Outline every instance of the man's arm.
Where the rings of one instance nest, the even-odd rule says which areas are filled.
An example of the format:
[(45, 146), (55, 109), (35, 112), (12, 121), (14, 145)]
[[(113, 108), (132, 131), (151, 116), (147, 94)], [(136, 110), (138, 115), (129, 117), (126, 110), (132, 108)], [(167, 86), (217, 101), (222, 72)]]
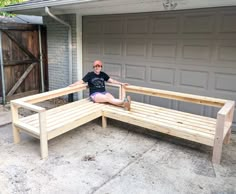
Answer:
[(76, 82), (68, 86), (71, 87), (85, 83), (83, 80), (80, 80)]
[(109, 78), (107, 82), (115, 84), (126, 85), (128, 85), (128, 83), (123, 83), (118, 81), (111, 78)]

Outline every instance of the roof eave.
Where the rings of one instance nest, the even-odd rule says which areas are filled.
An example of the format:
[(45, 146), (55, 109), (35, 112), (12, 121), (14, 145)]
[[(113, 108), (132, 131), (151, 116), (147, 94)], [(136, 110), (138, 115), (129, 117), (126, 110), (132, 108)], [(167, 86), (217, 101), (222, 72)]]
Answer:
[(29, 10), (29, 11), (33, 9), (37, 9), (47, 7), (52, 7), (65, 5), (72, 4), (79, 4), (93, 2), (100, 1), (104, 1), (102, 0), (79, 0), (81, 1), (75, 0), (65, 0), (61, 1), (41, 2), (27, 4), (23, 4), (13, 5), (6, 7), (4, 7), (0, 8), (0, 12), (6, 12), (15, 13), (19, 11)]

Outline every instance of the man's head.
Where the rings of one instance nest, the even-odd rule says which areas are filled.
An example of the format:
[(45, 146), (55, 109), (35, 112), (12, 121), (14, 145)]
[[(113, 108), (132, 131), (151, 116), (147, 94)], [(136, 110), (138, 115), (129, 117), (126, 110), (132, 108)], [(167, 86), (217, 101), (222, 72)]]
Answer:
[(95, 62), (94, 60), (93, 66), (94, 68), (98, 67), (98, 68), (103, 66), (102, 62), (100, 60), (96, 60)]
[(100, 60), (96, 60), (97, 61), (94, 61), (93, 65), (94, 71), (97, 75), (98, 74), (101, 72), (102, 66), (103, 65), (101, 61)]

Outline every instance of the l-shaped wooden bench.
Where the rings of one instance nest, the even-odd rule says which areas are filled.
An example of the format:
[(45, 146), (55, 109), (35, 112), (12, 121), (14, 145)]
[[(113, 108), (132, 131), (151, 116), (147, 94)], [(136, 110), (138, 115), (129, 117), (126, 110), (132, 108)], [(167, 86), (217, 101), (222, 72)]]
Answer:
[[(131, 111), (127, 111), (120, 107), (107, 104), (100, 104), (91, 102), (88, 98), (73, 102), (62, 106), (48, 110), (33, 104), (72, 93), (78, 92), (86, 89), (88, 85), (84, 84), (79, 86), (69, 87), (27, 97), (11, 101), (12, 118), (14, 142), (19, 144), (20, 140), (20, 132), (24, 132), (36, 138), (40, 139), (41, 157), (45, 159), (48, 155), (48, 140), (49, 140), (97, 118), (102, 117), (102, 124), (104, 128), (107, 126), (107, 118), (115, 119), (124, 122), (139, 126), (185, 139), (207, 145), (213, 147), (213, 155), (212, 159), (213, 163), (220, 163), (223, 143), (228, 143), (230, 139), (235, 102), (227, 100), (168, 91), (148, 88), (129, 85), (130, 86), (124, 86), (109, 84), (111, 86), (119, 87), (119, 96), (122, 100), (127, 93), (134, 93), (176, 100), (217, 107), (222, 107), (217, 114), (217, 118), (211, 118), (170, 109), (144, 103), (132, 101), (131, 106)], [(17, 111), (21, 107), (36, 112), (36, 114), (20, 118)]]

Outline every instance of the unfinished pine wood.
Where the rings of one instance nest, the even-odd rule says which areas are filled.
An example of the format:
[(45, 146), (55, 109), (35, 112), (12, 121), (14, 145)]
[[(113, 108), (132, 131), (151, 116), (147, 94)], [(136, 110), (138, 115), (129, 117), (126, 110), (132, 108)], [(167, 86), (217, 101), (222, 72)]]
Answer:
[(77, 119), (72, 122), (67, 124), (68, 125), (64, 125), (54, 130), (51, 130), (48, 134), (48, 138), (49, 140), (62, 134), (73, 129), (91, 121), (97, 118), (101, 117), (101, 111), (99, 110), (100, 111), (92, 112), (88, 114), (83, 115), (82, 117)]
[(13, 134), (14, 143), (16, 144), (20, 142), (20, 133), (18, 128), (15, 124), (16, 121), (17, 123), (19, 119), (18, 112), (18, 107), (15, 105), (11, 103), (12, 120), (12, 124)]
[(230, 113), (231, 110), (234, 110), (235, 104), (235, 102), (233, 101), (226, 101), (226, 102), (223, 106), (219, 111), (218, 114), (226, 115)]
[(23, 102), (24, 101), (17, 100), (13, 100), (15, 101), (11, 101), (12, 104), (18, 106), (18, 107), (22, 107), (35, 112), (41, 112), (46, 111), (46, 109), (38, 106)]
[[(128, 123), (171, 135), (203, 144), (208, 145), (213, 147), (213, 156), (212, 160), (215, 164), (220, 162), (223, 141), (228, 144), (230, 137), (235, 103), (231, 101), (194, 95), (178, 93), (135, 86), (125, 86), (110, 84), (110, 86), (119, 87), (119, 97), (123, 99), (126, 95), (126, 92), (130, 92), (139, 93), (147, 95), (156, 96), (172, 99), (213, 106), (222, 106), (217, 115), (217, 119), (207, 117), (156, 106), (138, 102), (132, 101), (131, 107), (131, 111), (127, 111), (120, 107), (107, 104), (94, 103), (87, 99), (85, 99), (58, 107), (50, 110), (45, 110), (44, 108), (31, 104), (71, 93), (80, 91), (86, 89), (87, 85), (83, 84), (75, 87), (69, 87), (29, 97), (23, 98), (19, 100), (12, 101), (13, 113), (17, 116), (13, 117), (14, 127), (31, 135), (40, 139), (41, 153), (42, 158), (48, 157), (48, 140), (58, 136), (72, 129), (80, 126), (98, 117), (102, 117), (102, 124), (103, 128), (107, 128), (107, 117)], [(37, 112), (36, 114), (18, 119), (17, 109), (21, 107)], [(19, 131), (15, 131), (17, 141), (17, 136)]]
[(218, 113), (219, 114), (225, 115), (224, 130), (223, 138), (224, 140), (224, 144), (229, 144), (230, 142), (231, 133), (232, 129), (232, 124), (234, 115), (235, 103), (234, 101), (228, 101), (222, 108)]
[(229, 144), (230, 142), (231, 134), (232, 128), (230, 128), (226, 134), (224, 138), (224, 144)]
[[(49, 119), (54, 116), (57, 116), (61, 112), (73, 110), (74, 108), (77, 109), (81, 107), (81, 105), (88, 103), (93, 103), (87, 98), (85, 99), (83, 99), (72, 103), (66, 104), (65, 105), (53, 108), (54, 109), (47, 110), (47, 119)], [(38, 114), (34, 114), (26, 117), (21, 118), (20, 120), (23, 122), (30, 124), (35, 125), (35, 123), (39, 123), (37, 122), (38, 120)]]
[(140, 117), (137, 118), (136, 116), (130, 114), (122, 113), (116, 114), (118, 113), (108, 110), (107, 109), (104, 113), (104, 115), (108, 118), (110, 118), (128, 123), (142, 127), (150, 129), (156, 131), (164, 133), (178, 137), (200, 143), (212, 146), (213, 144), (213, 138), (211, 135), (207, 135), (202, 133), (195, 133), (189, 130), (184, 129), (176, 127), (173, 127), (168, 125), (164, 125), (155, 121)]
[(224, 127), (223, 135), (223, 139), (224, 139), (226, 135), (227, 135), (229, 130), (230, 130), (232, 125), (234, 112), (235, 102), (233, 101), (227, 101), (225, 105), (219, 110), (218, 114), (223, 115), (225, 116)]
[(6, 96), (7, 101), (10, 101), (16, 99), (22, 98), (26, 96), (34, 95), (39, 93), (39, 90), (34, 90), (30, 91), (17, 94), (15, 94), (11, 96)]
[[(106, 113), (109, 112), (115, 113), (119, 116), (117, 117), (118, 119), (120, 115), (126, 115), (127, 119), (131, 118), (135, 120), (139, 120), (146, 121), (147, 125), (148, 125), (149, 122), (156, 122), (158, 125), (169, 128), (167, 127), (173, 128), (177, 130), (182, 130), (186, 132), (186, 133), (190, 133), (198, 135), (207, 137), (211, 139), (215, 138), (214, 137), (214, 133), (208, 133), (205, 131), (199, 131), (197, 127), (194, 128), (189, 125), (185, 125), (177, 123), (175, 123), (167, 121), (163, 118), (162, 119), (151, 115), (147, 115), (143, 109), (140, 113), (134, 112), (133, 113), (133, 109), (130, 111), (125, 111), (124, 109), (117, 107), (116, 107), (109, 105), (109, 108), (108, 106), (103, 109), (104, 114), (107, 116)], [(190, 116), (189, 119), (191, 119)]]
[[(58, 107), (58, 111), (56, 113), (54, 109), (49, 110), (46, 112), (48, 124), (47, 127), (47, 131), (53, 130), (53, 129), (57, 128), (57, 127), (69, 122), (74, 119), (76, 119), (85, 113), (86, 114), (87, 112), (87, 115), (90, 111), (101, 110), (102, 104), (94, 104), (93, 102), (87, 101), (88, 102), (84, 104), (84, 103), (79, 106), (74, 106), (73, 108), (64, 110), (60, 107)], [(39, 128), (39, 124), (36, 115), (33, 115), (28, 117), (20, 119), (21, 121), (29, 124), (35, 128)]]
[[(57, 115), (61, 115), (63, 113), (69, 113), (70, 111), (73, 112), (73, 110), (78, 110), (85, 105), (89, 104), (91, 104), (87, 101), (82, 100), (82, 101), (78, 103), (76, 102), (71, 103), (58, 107), (48, 110), (47, 111), (47, 119), (50, 119), (52, 117), (57, 117)], [(29, 116), (28, 116), (24, 118), (19, 119), (24, 122), (26, 122), (30, 124), (32, 124), (34, 125), (37, 119), (37, 114)]]
[[(102, 116), (101, 107), (105, 106), (102, 104), (94, 103), (86, 99), (85, 100), (81, 100), (81, 102), (74, 102), (60, 107), (54, 108), (57, 110), (56, 111), (53, 109), (46, 111), (47, 125), (46, 129), (48, 136), (48, 140), (68, 131), (94, 119)], [(25, 118), (22, 118), (19, 120), (25, 123), (29, 123), (31, 128), (36, 130), (39, 131), (40, 126), (37, 117), (38, 114), (34, 114), (36, 115), (29, 116)], [(75, 106), (76, 104), (78, 105), (79, 103), (79, 106)], [(29, 129), (29, 127), (27, 124), (28, 128), (26, 129)], [(70, 107), (70, 109), (67, 108)]]
[(103, 114), (102, 116), (102, 126), (103, 128), (107, 128), (107, 119)]
[(39, 128), (36, 128), (26, 123), (20, 121), (16, 121), (15, 123), (14, 121), (14, 125), (22, 131), (25, 132), (34, 137), (39, 138), (40, 134), (40, 132)]
[[(157, 106), (153, 106), (153, 105), (148, 108), (146, 108), (144, 102), (143, 105), (137, 104), (136, 102), (132, 101), (132, 108), (131, 112), (138, 113), (142, 113), (148, 116), (156, 117), (162, 119), (166, 121), (175, 122), (179, 123), (180, 124), (186, 124), (193, 127), (202, 129), (202, 130), (210, 133), (214, 133), (216, 124), (216, 119), (208, 121), (208, 117), (204, 117), (202, 116), (201, 118), (195, 119), (195, 115), (190, 113), (186, 116), (184, 116), (180, 113), (181, 114), (171, 114), (171, 110), (166, 108), (160, 108)], [(203, 124), (204, 122), (204, 126)]]
[(149, 88), (143, 87), (133, 86), (127, 85), (129, 86), (125, 86), (125, 91), (127, 92), (143, 94), (151, 96), (163, 97), (164, 98), (173, 99), (188, 102), (199, 104), (209, 105), (211, 106), (222, 107), (226, 102), (226, 100), (215, 98), (201, 96), (183, 93), (168, 91), (156, 89)]
[(78, 92), (86, 89), (87, 88), (87, 84), (81, 84), (76, 86), (63, 88), (47, 92), (41, 93), (42, 94), (37, 94), (35, 95), (22, 98), (21, 97), (21, 101), (27, 102), (33, 104), (39, 102), (40, 102), (51, 99), (62, 96), (72, 93)]
[[(192, 113), (182, 112), (184, 111), (175, 110), (167, 108), (161, 107), (154, 105), (152, 105), (140, 102), (132, 101), (132, 107), (134, 103), (136, 105), (134, 106), (139, 106), (145, 108), (143, 109), (148, 110), (151, 109), (152, 111), (154, 106), (157, 110), (156, 111), (165, 113), (167, 115), (171, 115), (175, 117), (181, 117), (185, 119), (187, 119), (190, 115), (190, 118), (193, 114)], [(194, 114), (194, 119), (194, 120), (202, 122), (202, 119), (205, 119), (203, 120), (208, 122), (207, 123), (211, 124), (215, 124), (215, 118), (212, 118), (199, 115)]]
[(52, 125), (48, 127), (48, 131), (51, 131), (56, 129), (62, 126), (67, 125), (67, 124), (78, 120), (82, 118), (83, 117), (88, 116), (86, 115), (91, 114), (98, 111), (101, 113), (98, 115), (102, 116), (101, 112), (101, 108), (100, 107), (98, 108), (91, 107), (90, 109), (84, 111), (84, 112), (77, 114), (76, 115), (72, 117), (68, 117), (63, 121), (60, 123)]
[(212, 162), (218, 164), (220, 163), (222, 151), (223, 141), (224, 126), (225, 120), (225, 115), (223, 114), (219, 114), (218, 112), (217, 116), (216, 133), (214, 139), (213, 153)]
[(121, 98), (122, 100), (125, 99), (126, 95), (126, 91), (125, 86), (122, 85), (121, 90)]
[(46, 112), (40, 112), (39, 115), (40, 132), (40, 142), (41, 158), (43, 159), (48, 157), (48, 139), (47, 134), (48, 136), (46, 129), (47, 122), (46, 117)]
[[(137, 111), (133, 110), (136, 109), (132, 107), (132, 109), (129, 113), (129, 115), (132, 115), (138, 118), (146, 118), (161, 124), (162, 125), (166, 125), (175, 128), (175, 127), (182, 128), (190, 130), (194, 132), (194, 131), (202, 133), (210, 134), (213, 138), (215, 133), (213, 131), (215, 126), (212, 127), (211, 130), (204, 128), (204, 126), (198, 125), (193, 126), (191, 123), (191, 117), (188, 118), (189, 122), (183, 121), (184, 120), (179, 120), (175, 118), (170, 118), (166, 119), (166, 117), (161, 117), (160, 115), (156, 115), (150, 114), (145, 111), (145, 109)], [(127, 112), (123, 110), (115, 107), (114, 107), (111, 106), (109, 109), (114, 111), (118, 113), (116, 114), (119, 114), (119, 112)], [(191, 116), (194, 117), (194, 115)]]
[(119, 84), (107, 83), (106, 83), (106, 86), (117, 87), (119, 90), (119, 99), (122, 99), (122, 93), (121, 90), (122, 92), (121, 87), (123, 87)]

